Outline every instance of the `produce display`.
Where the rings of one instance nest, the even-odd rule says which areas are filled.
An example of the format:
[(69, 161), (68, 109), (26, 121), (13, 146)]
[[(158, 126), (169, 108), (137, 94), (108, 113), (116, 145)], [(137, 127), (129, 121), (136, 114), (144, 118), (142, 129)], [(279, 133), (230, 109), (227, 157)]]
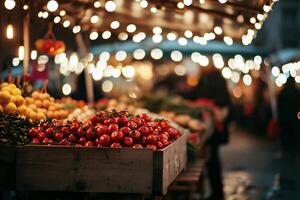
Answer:
[(63, 122), (54, 120), (49, 122), (45, 122), (40, 125), (29, 130), (28, 134), (33, 144), (49, 144), (66, 145), (85, 146), (87, 147), (92, 146), (117, 148), (124, 147), (157, 149), (161, 149), (169, 145), (182, 135), (180, 131), (171, 126), (169, 122), (165, 120), (160, 120), (158, 119), (154, 120), (146, 114), (136, 115), (138, 116), (131, 115), (126, 111), (119, 112), (115, 110), (111, 111), (102, 111), (98, 112), (82, 123), (77, 120)]
[(82, 107), (84, 108), (76, 108), (73, 112), (68, 115), (67, 120), (69, 120), (70, 121), (75, 119), (79, 121), (83, 121), (87, 119), (96, 112), (94, 108), (87, 106)]
[(15, 114), (9, 114), (2, 112), (0, 112), (0, 143), (5, 144), (21, 145), (29, 143), (29, 139), (27, 133), (30, 128), (37, 125), (37, 124), (25, 118), (21, 118)]

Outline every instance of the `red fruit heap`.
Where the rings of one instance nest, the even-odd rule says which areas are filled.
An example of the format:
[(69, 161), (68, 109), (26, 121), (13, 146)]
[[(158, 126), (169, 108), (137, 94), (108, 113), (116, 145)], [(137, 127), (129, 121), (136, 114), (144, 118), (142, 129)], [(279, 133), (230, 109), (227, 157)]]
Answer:
[(65, 145), (106, 147), (116, 148), (127, 147), (138, 148), (161, 149), (169, 145), (182, 135), (182, 133), (170, 125), (168, 121), (162, 120), (152, 120), (148, 115), (144, 114), (136, 116), (130, 116), (127, 111), (118, 112), (114, 110), (110, 112), (106, 111), (101, 111), (93, 115), (83, 123), (75, 120), (67, 122), (54, 121), (50, 122), (45, 122), (37, 127), (30, 129), (28, 134), (31, 139), (31, 142), (35, 144), (54, 144)]

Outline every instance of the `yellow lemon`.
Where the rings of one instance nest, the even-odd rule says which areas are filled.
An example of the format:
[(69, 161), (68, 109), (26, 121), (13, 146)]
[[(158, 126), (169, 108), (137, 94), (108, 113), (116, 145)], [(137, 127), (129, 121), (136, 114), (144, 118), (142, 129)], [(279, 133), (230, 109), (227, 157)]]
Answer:
[(0, 103), (4, 104), (8, 104), (10, 102), (11, 96), (9, 92), (7, 91), (1, 91), (0, 94)]
[(13, 103), (12, 102), (8, 103), (4, 108), (4, 110), (6, 113), (10, 113), (10, 114), (18, 112), (17, 111), (17, 106)]

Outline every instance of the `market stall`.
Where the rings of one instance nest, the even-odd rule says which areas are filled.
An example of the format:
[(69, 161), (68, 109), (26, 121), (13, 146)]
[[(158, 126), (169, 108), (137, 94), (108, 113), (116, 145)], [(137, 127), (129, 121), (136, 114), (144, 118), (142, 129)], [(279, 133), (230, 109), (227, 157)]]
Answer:
[[(216, 130), (224, 128), (223, 122), (228, 111), (220, 107), (214, 102), (201, 99), (195, 101), (187, 100), (174, 94), (153, 92), (167, 81), (167, 77), (175, 75), (180, 77), (187, 76), (186, 82), (189, 90), (199, 83), (199, 66), (206, 68), (211, 60), (216, 69), (221, 70), (223, 77), (238, 85), (240, 78), (246, 86), (250, 84), (260, 68), (266, 65), (252, 48), (247, 55), (230, 55), (213, 54), (208, 51), (204, 54), (192, 51), (223, 41), (227, 48), (235, 44), (237, 49), (242, 48), (240, 43), (246, 46), (250, 45), (267, 16), (273, 5), (274, 1), (196, 1), (148, 1), (144, 0), (134, 1), (111, 0), (107, 1), (72, 0), (64, 1), (23, 1), (5, 0), (4, 7), (0, 7), (9, 23), (6, 28), (7, 39), (13, 39), (16, 30), (11, 23), (12, 10), (17, 10), (21, 15), (22, 44), (19, 48), (19, 56), (11, 60), (16, 69), (10, 69), (1, 74), (0, 99), (0, 190), (13, 190), (18, 193), (43, 191), (50, 192), (71, 192), (122, 194), (136, 194), (143, 196), (162, 197), (173, 192), (184, 191), (199, 193), (197, 186), (205, 181), (205, 163), (208, 158), (206, 143)], [(168, 91), (175, 90), (186, 92), (185, 87), (171, 85)], [(93, 88), (100, 85), (105, 98), (97, 98), (99, 90)], [(44, 26), (45, 30), (37, 36), (35, 32), (38, 26)], [(15, 71), (21, 60), (21, 73)], [(76, 92), (84, 96), (86, 101), (76, 96)], [(201, 191), (203, 197), (208, 191)], [(230, 67), (224, 66), (226, 61)], [(58, 98), (72, 95), (73, 97)]]

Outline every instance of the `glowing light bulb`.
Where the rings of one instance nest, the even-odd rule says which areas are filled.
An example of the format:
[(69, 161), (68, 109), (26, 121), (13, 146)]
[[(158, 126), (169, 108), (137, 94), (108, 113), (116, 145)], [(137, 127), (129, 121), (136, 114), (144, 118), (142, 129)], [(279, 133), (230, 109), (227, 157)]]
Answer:
[(51, 1), (48, 1), (47, 5), (47, 9), (51, 12), (55, 12), (58, 8), (58, 4), (57, 1), (53, 0), (49, 0)]
[(24, 46), (20, 46), (18, 50), (18, 55), (19, 53), (18, 57), (19, 55), (19, 60), (23, 60), (24, 58)]
[(91, 23), (95, 24), (96, 23), (100, 20), (99, 16), (95, 15), (93, 15), (90, 20), (91, 22)]
[(8, 24), (6, 30), (6, 35), (7, 39), (13, 39), (14, 35), (14, 31), (13, 26), (12, 24)]
[(64, 95), (69, 95), (71, 93), (72, 89), (70, 84), (66, 83), (65, 83), (62, 88), (62, 91)]
[(112, 21), (114, 22), (111, 22), (110, 27), (113, 29), (118, 29), (120, 26), (120, 22), (116, 21)]
[(5, 0), (4, 5), (7, 10), (11, 10), (15, 7), (16, 3), (14, 0)]
[(112, 12), (116, 10), (117, 6), (115, 2), (113, 1), (107, 1), (105, 4), (105, 10), (109, 12)]

